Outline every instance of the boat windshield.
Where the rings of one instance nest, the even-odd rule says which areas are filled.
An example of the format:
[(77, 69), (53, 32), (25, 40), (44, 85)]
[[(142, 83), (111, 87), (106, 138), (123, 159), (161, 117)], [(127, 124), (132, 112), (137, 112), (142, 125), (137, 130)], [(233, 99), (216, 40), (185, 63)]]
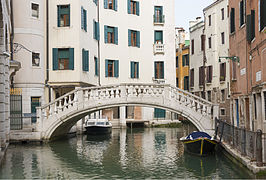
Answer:
[(98, 122), (95, 124), (100, 125), (104, 125), (106, 123), (102, 122)]
[(96, 123), (92, 122), (87, 122), (87, 125), (94, 125)]

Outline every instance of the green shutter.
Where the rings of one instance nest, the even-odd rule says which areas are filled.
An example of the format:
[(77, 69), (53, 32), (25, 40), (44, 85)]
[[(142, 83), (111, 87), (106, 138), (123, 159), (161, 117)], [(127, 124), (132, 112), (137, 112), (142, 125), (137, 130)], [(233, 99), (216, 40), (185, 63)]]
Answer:
[(140, 47), (140, 33), (141, 32), (137, 31), (137, 47)]
[(83, 7), (81, 7), (81, 29), (84, 29), (84, 14)]
[(128, 30), (128, 46), (131, 46), (131, 30)]
[(104, 0), (104, 9), (107, 9), (107, 0)]
[(98, 41), (99, 39), (100, 41), (100, 35), (99, 22), (96, 22), (96, 31), (97, 37), (96, 35)]
[(137, 78), (139, 78), (139, 62), (137, 62), (137, 71), (136, 69), (137, 73), (135, 74), (137, 74)]
[(182, 55), (182, 66), (185, 66), (185, 55)]
[(97, 57), (93, 58), (95, 59), (95, 75), (98, 76), (98, 61)]
[(117, 11), (117, 0), (114, 0), (114, 10)]
[(84, 28), (87, 33), (87, 12), (88, 11), (84, 10)]
[(108, 60), (106, 58), (105, 63), (105, 77), (108, 77)]
[(115, 40), (115, 44), (118, 45), (118, 28), (116, 27), (114, 27), (114, 32)]
[(70, 70), (74, 70), (74, 48), (69, 48), (69, 68)]
[(139, 2), (137, 0), (136, 5), (136, 13), (139, 17), (140, 12), (139, 14)]
[(189, 66), (189, 53), (187, 56), (187, 66)]
[(82, 49), (82, 70), (85, 71), (85, 51), (86, 50)]
[(107, 34), (107, 26), (105, 24), (104, 29), (105, 39), (105, 43), (109, 42), (108, 41), (107, 37), (108, 39)]
[(97, 21), (93, 20), (93, 38), (96, 39), (97, 39), (96, 36), (97, 38), (96, 31), (97, 33), (96, 26), (96, 22)]
[(164, 79), (164, 62), (162, 62), (161, 65), (161, 72), (162, 70), (161, 77), (159, 78)]
[(154, 78), (158, 79), (156, 78), (159, 78), (155, 75), (157, 75), (156, 62), (154, 62)]
[(57, 26), (60, 27), (60, 14), (61, 16), (60, 8), (61, 10), (60, 6), (57, 6)]
[(131, 14), (131, 0), (128, 0), (128, 14)]
[(255, 10), (251, 10), (251, 39), (253, 40), (255, 37)]
[(67, 10), (68, 12), (67, 11), (68, 17), (68, 26), (70, 26), (70, 5), (69, 5)]
[(58, 49), (57, 48), (53, 48), (53, 70), (58, 70)]
[(247, 15), (247, 20), (246, 35), (247, 41), (250, 42), (252, 41), (251, 34), (251, 15)]
[(134, 78), (134, 62), (131, 61), (130, 63), (131, 77), (132, 78)]
[(119, 77), (119, 62), (120, 61), (116, 60), (114, 62), (114, 71), (115, 77)]
[(89, 51), (85, 51), (85, 55), (86, 59), (85, 58), (86, 64), (86, 69), (84, 70), (89, 71)]

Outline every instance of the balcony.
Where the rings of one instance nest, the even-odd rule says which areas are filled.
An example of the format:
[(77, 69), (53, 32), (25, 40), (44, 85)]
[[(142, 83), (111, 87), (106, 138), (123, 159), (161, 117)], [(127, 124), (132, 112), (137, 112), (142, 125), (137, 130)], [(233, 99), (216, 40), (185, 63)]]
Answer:
[(153, 48), (154, 46), (153, 50), (154, 48), (154, 54), (164, 54), (164, 44), (157, 43), (159, 44), (154, 44)]
[(155, 15), (153, 16), (154, 18), (154, 25), (164, 25), (165, 21), (165, 16), (163, 15)]

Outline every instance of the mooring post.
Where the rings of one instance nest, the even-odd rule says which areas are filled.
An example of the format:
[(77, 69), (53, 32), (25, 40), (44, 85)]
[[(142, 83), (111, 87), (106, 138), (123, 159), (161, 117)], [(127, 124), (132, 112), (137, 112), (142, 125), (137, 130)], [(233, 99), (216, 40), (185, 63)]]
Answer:
[(261, 167), (263, 165), (262, 158), (262, 130), (258, 129), (260, 130), (257, 130), (256, 135), (256, 156), (257, 166)]

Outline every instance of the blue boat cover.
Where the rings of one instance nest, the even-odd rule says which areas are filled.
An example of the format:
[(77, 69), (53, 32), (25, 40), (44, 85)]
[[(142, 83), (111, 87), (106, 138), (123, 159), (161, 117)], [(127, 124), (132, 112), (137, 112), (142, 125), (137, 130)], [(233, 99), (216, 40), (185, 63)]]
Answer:
[(187, 136), (186, 139), (194, 140), (195, 139), (203, 137), (210, 139), (211, 139), (211, 136), (208, 134), (204, 132), (193, 132)]

